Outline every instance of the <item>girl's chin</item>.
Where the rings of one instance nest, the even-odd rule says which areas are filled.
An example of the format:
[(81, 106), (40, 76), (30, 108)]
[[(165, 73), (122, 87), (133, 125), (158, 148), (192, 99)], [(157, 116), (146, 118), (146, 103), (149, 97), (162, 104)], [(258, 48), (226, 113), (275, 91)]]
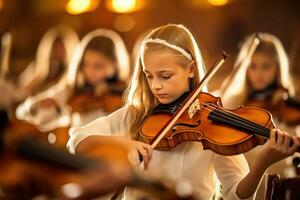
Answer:
[(268, 86), (262, 85), (256, 85), (254, 88), (254, 90), (260, 91), (258, 90), (263, 90)]
[(168, 104), (172, 102), (172, 100), (166, 99), (158, 99), (159, 103), (164, 104)]

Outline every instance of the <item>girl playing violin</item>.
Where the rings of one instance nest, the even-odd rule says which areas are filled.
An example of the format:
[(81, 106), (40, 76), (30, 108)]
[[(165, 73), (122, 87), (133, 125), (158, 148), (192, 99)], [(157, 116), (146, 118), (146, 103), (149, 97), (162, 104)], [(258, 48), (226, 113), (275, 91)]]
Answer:
[[(74, 58), (76, 63), (73, 67), (69, 75), (69, 85), (74, 87), (74, 91), (73, 96), (69, 97), (68, 104), (71, 105), (73, 111), (78, 112), (81, 116), (80, 124), (75, 122), (75, 125), (83, 125), (95, 119), (96, 117), (108, 114), (116, 109), (115, 107), (109, 108), (114, 102), (116, 100), (117, 107), (120, 108), (122, 104), (122, 97), (130, 71), (129, 66), (129, 59), (125, 45), (118, 34), (109, 30), (99, 29), (90, 33), (83, 39), (82, 44), (83, 52), (81, 52), (81, 56)], [(109, 102), (107, 103), (103, 103), (108, 93), (115, 94), (107, 98)]]
[[(101, 29), (97, 29), (87, 34), (82, 40), (76, 50), (69, 68), (67, 79), (63, 79), (55, 86), (46, 91), (26, 100), (17, 110), (17, 117), (32, 122), (49, 130), (60, 126), (61, 119), (61, 115), (65, 113), (69, 114), (69, 111), (65, 109), (67, 105), (71, 105), (72, 109), (72, 117), (71, 122), (73, 126), (85, 124), (104, 114), (109, 114), (100, 103), (103, 98), (94, 100), (99, 103), (98, 107), (92, 107), (92, 109), (88, 109), (93, 97), (100, 96), (108, 90), (110, 91), (110, 87), (115, 86), (113, 90), (117, 90), (116, 95), (120, 100), (120, 107), (122, 104), (122, 90), (129, 75), (129, 60), (126, 48), (123, 41), (119, 35), (111, 30)], [(75, 110), (78, 111), (75, 115)]]
[[(222, 185), (222, 196), (226, 199), (254, 199), (256, 190), (262, 176), (267, 168), (274, 163), (294, 153), (299, 146), (298, 140), (285, 132), (278, 130), (272, 131), (271, 138), (257, 158), (256, 164), (250, 171), (243, 155), (229, 156), (223, 156), (210, 151), (204, 151), (200, 142), (187, 142), (179, 145), (170, 151), (154, 151), (150, 145), (140, 142), (138, 131), (144, 118), (150, 115), (157, 110), (164, 110), (169, 113), (175, 111), (190, 92), (197, 84), (204, 75), (204, 66), (200, 52), (195, 40), (187, 28), (181, 25), (170, 24), (154, 29), (144, 40), (127, 94), (125, 106), (108, 116), (99, 118), (87, 125), (70, 130), (70, 139), (67, 146), (71, 152), (82, 152), (91, 145), (111, 140), (124, 141), (136, 151), (136, 160), (138, 161), (139, 153), (143, 157), (145, 173), (166, 177), (174, 181), (188, 181), (194, 189), (197, 199), (211, 199), (216, 183), (215, 173)], [(124, 199), (135, 199), (137, 194), (133, 191), (126, 190)], [(292, 140), (294, 145), (289, 146)]]
[[(292, 96), (295, 92), (289, 72), (289, 65), (287, 56), (282, 44), (278, 38), (268, 33), (259, 33), (248, 36), (241, 46), (241, 48), (236, 60), (233, 71), (224, 82), (221, 88), (221, 95), (224, 106), (228, 108), (235, 108), (240, 105), (260, 107), (266, 109), (272, 113), (277, 127), (287, 130), (293, 135), (295, 130), (279, 120), (279, 118), (285, 119), (284, 113), (280, 113), (280, 104), (285, 101), (287, 96)], [(274, 172), (278, 173), (282, 176), (291, 176), (293, 171), (291, 164), (287, 165), (287, 159), (276, 164), (269, 169), (269, 172)], [(251, 168), (256, 161), (257, 156), (264, 147), (258, 147), (245, 154)], [(258, 196), (262, 195), (263, 191), (259, 191)], [(264, 184), (261, 184), (261, 190), (263, 190)]]

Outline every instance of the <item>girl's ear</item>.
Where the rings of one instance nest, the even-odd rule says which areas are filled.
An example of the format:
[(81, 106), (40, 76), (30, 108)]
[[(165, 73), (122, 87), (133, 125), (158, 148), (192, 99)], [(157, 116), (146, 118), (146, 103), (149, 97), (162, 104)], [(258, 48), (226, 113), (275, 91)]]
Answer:
[(190, 62), (188, 70), (189, 70), (189, 76), (187, 77), (191, 78), (194, 78), (195, 74), (196, 67), (195, 60), (194, 60)]

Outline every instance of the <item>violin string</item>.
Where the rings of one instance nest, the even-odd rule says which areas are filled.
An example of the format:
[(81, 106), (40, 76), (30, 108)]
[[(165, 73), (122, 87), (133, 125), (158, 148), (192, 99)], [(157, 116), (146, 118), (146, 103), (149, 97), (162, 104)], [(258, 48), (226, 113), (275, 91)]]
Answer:
[(203, 108), (204, 109), (209, 111), (213, 113), (215, 117), (219, 117), (219, 121), (224, 121), (228, 123), (232, 123), (243, 128), (246, 128), (253, 132), (258, 133), (266, 137), (269, 137), (269, 132), (271, 131), (267, 128), (263, 126), (256, 123), (250, 121), (230, 112), (231, 111), (226, 111), (226, 112), (221, 109), (214, 107), (211, 105), (207, 103), (200, 103), (200, 105), (204, 105)]
[[(231, 112), (232, 111), (226, 111), (228, 110), (224, 111), (223, 109), (220, 109), (216, 107), (215, 108), (215, 109), (219, 111), (223, 113), (221, 114), (226, 114), (226, 115), (236, 119), (240, 121), (242, 121), (248, 124), (252, 124), (250, 125), (253, 126), (257, 128), (262, 129), (266, 131), (270, 131), (269, 129), (259, 124), (257, 124), (257, 123), (244, 118), (239, 116), (239, 115), (236, 114)], [(213, 106), (209, 106), (212, 107), (214, 108)]]
[[(236, 126), (239, 128), (245, 129), (255, 133), (263, 136), (268, 137), (269, 134), (268, 133), (264, 128), (252, 126), (251, 123), (244, 122), (238, 119), (232, 118), (229, 114), (229, 117), (227, 113), (222, 113), (222, 111), (218, 110), (213, 112), (212, 111), (212, 115), (210, 115), (211, 119), (215, 118), (214, 119), (219, 122), (223, 122), (231, 125)], [(222, 115), (223, 118), (219, 118), (220, 115)], [(220, 114), (218, 114), (219, 112)]]
[[(217, 107), (213, 107), (213, 106), (207, 103), (201, 103), (200, 101), (200, 105), (204, 105), (205, 106), (201, 108), (211, 112), (217, 111), (219, 109)], [(215, 114), (219, 116), (219, 117), (223, 117), (223, 115), (217, 113)]]

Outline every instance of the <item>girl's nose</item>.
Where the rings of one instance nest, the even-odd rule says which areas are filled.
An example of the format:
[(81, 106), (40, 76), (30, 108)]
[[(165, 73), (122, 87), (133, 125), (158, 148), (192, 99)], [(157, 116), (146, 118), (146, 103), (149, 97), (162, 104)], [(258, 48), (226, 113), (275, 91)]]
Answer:
[(152, 89), (157, 90), (161, 89), (162, 87), (162, 85), (159, 80), (157, 80), (153, 79), (152, 84)]

